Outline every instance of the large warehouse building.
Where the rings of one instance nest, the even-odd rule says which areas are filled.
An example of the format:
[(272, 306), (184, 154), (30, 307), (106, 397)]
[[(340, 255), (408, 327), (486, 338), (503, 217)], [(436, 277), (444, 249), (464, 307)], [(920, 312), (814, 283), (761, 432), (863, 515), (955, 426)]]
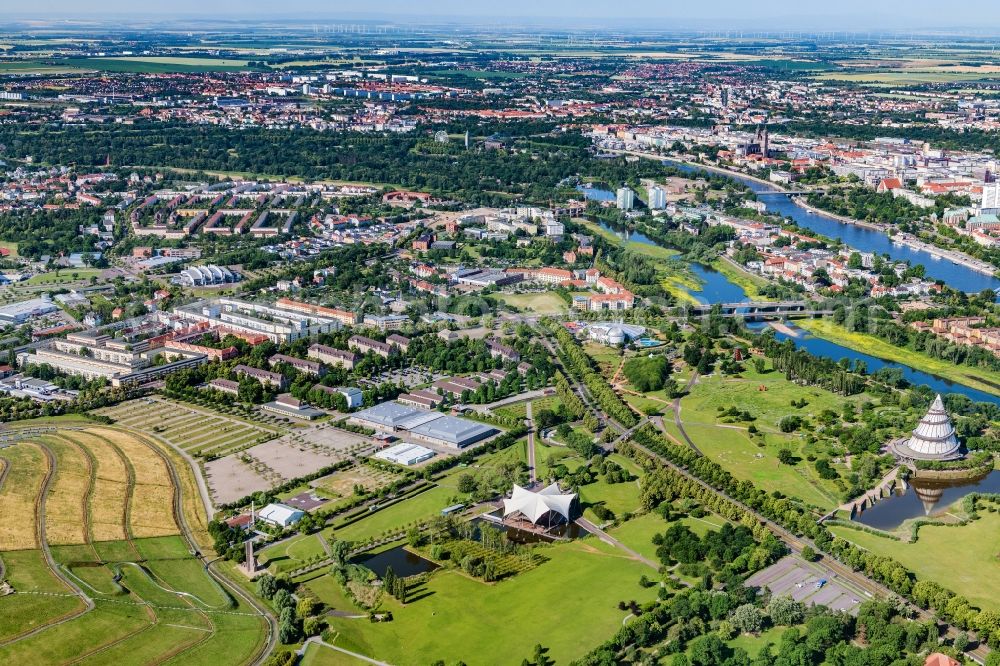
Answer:
[(398, 433), (403, 432), (408, 433), (411, 438), (433, 444), (455, 448), (463, 448), (487, 438), (499, 432), (495, 427), (466, 419), (446, 415), (439, 412), (401, 404), (397, 402), (387, 402), (356, 413), (350, 418), (350, 422), (382, 432)]

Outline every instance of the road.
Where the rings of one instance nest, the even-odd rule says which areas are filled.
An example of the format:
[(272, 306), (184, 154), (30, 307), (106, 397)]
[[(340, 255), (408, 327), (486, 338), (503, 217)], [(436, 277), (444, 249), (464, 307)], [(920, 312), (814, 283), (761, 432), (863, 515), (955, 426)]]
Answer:
[(528, 433), (527, 448), (527, 460), (530, 476), (531, 485), (533, 486), (537, 483), (535, 453), (535, 426), (533, 420), (532, 403), (530, 400), (526, 405), (526, 416), (525, 423), (529, 429)]

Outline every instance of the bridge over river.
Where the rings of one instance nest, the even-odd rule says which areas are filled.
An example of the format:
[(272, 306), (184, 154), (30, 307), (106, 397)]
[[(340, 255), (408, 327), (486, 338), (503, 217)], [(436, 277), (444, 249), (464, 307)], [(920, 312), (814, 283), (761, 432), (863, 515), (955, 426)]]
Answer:
[(726, 317), (742, 317), (750, 319), (779, 318), (806, 317), (815, 317), (832, 314), (832, 309), (826, 306), (807, 301), (748, 301), (744, 302), (698, 304), (683, 306), (689, 315), (709, 315), (714, 311)]

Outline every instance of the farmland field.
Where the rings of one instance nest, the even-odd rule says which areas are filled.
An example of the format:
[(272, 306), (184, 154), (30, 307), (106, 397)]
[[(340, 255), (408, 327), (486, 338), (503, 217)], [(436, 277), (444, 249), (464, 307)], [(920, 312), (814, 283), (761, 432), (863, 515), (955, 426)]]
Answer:
[[(252, 662), (264, 645), (266, 624), (257, 610), (231, 593), (207, 573), (203, 561), (194, 557), (177, 518), (180, 514), (194, 530), (204, 529), (206, 520), (190, 467), (175, 459), (166, 447), (122, 429), (66, 420), (63, 425), (0, 449), (6, 474), (0, 491), (2, 579), (12, 587), (14, 593), (0, 597), (0, 663), (93, 664), (242, 664)], [(211, 543), (207, 535), (194, 535), (196, 543)], [(47, 626), (61, 621), (57, 631)]]
[(189, 73), (197, 73), (221, 71), (240, 71), (248, 69), (247, 60), (185, 57), (140, 57), (116, 57), (70, 58), (53, 61), (53, 65), (58, 66), (65, 65), (73, 68), (90, 69), (112, 72), (147, 73), (164, 73), (168, 72)]

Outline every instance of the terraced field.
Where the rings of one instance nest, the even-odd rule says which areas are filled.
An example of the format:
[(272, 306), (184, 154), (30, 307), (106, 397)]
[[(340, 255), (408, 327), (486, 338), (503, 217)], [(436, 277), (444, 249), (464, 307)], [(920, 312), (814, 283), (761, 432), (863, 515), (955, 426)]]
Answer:
[(214, 458), (240, 451), (283, 434), (283, 430), (273, 426), (256, 423), (199, 407), (160, 398), (129, 401), (97, 412), (110, 417), (119, 425), (150, 433), (195, 457)]
[(175, 459), (166, 446), (122, 429), (81, 424), (30, 434), (0, 451), (0, 576), (14, 591), (0, 598), (0, 663), (91, 664), (243, 664), (253, 662), (268, 644), (269, 623), (235, 588), (216, 579), (196, 556), (185, 530), (203, 530), (206, 523), (190, 468)]

